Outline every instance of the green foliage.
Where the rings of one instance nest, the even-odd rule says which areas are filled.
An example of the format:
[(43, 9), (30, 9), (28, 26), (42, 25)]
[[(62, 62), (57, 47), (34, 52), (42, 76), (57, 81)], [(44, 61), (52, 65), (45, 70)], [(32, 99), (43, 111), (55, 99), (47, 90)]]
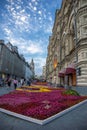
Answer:
[(77, 91), (73, 90), (67, 90), (63, 93), (67, 95), (72, 95), (79, 96), (79, 93)]

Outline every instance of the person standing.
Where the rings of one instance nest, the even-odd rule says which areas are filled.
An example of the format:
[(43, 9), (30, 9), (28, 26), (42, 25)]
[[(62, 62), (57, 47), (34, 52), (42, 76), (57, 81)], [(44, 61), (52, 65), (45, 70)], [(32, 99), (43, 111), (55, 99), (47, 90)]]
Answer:
[(15, 78), (13, 81), (13, 82), (15, 89), (17, 88), (18, 80)]
[(11, 86), (11, 78), (9, 76), (7, 79), (7, 84), (10, 89)]

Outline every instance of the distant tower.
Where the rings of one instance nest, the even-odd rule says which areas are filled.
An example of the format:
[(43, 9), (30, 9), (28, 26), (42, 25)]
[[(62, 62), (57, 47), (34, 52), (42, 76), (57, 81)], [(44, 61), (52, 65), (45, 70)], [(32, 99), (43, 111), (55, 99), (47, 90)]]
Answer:
[(33, 77), (35, 75), (34, 64), (34, 62), (32, 58), (30, 65), (31, 68), (33, 73)]

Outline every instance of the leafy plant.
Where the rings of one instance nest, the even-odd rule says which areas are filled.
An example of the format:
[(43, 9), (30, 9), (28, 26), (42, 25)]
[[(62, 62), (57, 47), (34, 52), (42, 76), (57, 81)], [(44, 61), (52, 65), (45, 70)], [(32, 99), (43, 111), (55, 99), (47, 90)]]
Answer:
[(63, 93), (67, 95), (72, 95), (79, 96), (79, 93), (77, 91), (73, 90), (67, 90), (64, 92)]

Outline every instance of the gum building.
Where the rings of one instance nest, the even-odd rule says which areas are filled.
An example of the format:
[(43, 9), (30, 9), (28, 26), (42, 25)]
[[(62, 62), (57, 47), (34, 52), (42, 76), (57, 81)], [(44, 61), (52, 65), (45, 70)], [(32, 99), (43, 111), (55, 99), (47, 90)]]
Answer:
[(62, 3), (61, 8), (57, 10), (56, 10), (54, 23), (52, 31), (52, 35), (49, 38), (48, 52), (46, 62), (46, 78), (48, 82), (58, 85), (71, 86), (87, 86), (87, 0), (63, 0)]

